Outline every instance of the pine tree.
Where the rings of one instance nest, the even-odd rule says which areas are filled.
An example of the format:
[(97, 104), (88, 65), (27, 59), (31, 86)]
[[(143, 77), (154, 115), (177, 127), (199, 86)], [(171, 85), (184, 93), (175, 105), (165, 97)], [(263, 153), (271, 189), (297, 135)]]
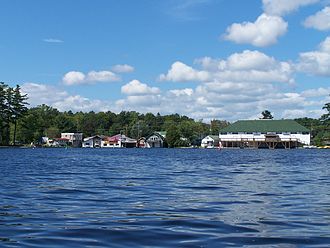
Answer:
[(4, 144), (3, 143), (4, 130), (5, 124), (5, 118), (6, 100), (6, 90), (8, 86), (2, 82), (0, 82), (0, 145)]
[(12, 106), (13, 92), (13, 88), (9, 87), (8, 86), (5, 90), (5, 94), (4, 95), (5, 101), (3, 115), (3, 121), (4, 133), (5, 139), (4, 137), (5, 143), (4, 141), (5, 145), (9, 145), (10, 137), (10, 127), (12, 112)]
[(327, 113), (323, 114), (320, 119), (321, 121), (325, 123), (329, 121), (330, 121), (330, 102), (328, 103), (327, 103), (323, 106), (322, 110), (323, 109), (327, 111)]
[(13, 144), (14, 146), (16, 143), (16, 137), (17, 125), (17, 121), (26, 113), (28, 109), (28, 108), (25, 106), (29, 104), (25, 101), (28, 99), (27, 94), (23, 94), (21, 93), (21, 89), (19, 85), (16, 85), (16, 87), (13, 91), (12, 102), (11, 111), (12, 109), (11, 116), (11, 120), (14, 125), (14, 129)]

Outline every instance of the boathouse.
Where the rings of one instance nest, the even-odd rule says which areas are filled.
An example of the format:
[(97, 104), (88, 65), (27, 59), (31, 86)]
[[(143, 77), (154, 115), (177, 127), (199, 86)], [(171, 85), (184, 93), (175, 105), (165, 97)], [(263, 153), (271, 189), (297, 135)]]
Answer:
[(155, 132), (149, 136), (146, 140), (146, 144), (145, 147), (148, 148), (162, 148), (166, 146), (166, 141), (165, 143), (166, 136), (166, 132)]
[(209, 135), (207, 136), (201, 140), (201, 147), (204, 148), (214, 148), (219, 147), (219, 136), (215, 135)]
[(69, 141), (68, 140), (69, 145), (73, 146), (74, 147), (80, 147), (82, 146), (83, 138), (83, 133), (61, 133), (61, 138), (64, 139), (68, 139)]
[(101, 146), (102, 138), (104, 137), (97, 135), (94, 136), (85, 138), (84, 139), (82, 143), (82, 147), (85, 148), (100, 148)]
[(267, 149), (283, 148), (287, 149), (294, 148), (304, 145), (310, 145), (310, 130), (293, 120), (272, 120), (265, 119), (261, 120), (244, 120), (238, 121), (220, 130), (219, 136), (220, 142), (220, 146), (224, 148), (269, 148)]

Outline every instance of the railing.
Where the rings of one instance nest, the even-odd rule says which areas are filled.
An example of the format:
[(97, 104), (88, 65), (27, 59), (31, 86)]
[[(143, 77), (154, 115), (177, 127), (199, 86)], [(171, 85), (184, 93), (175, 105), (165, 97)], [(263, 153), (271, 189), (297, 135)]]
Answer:
[(230, 142), (259, 142), (257, 141), (264, 142), (271, 141), (282, 142), (286, 142), (290, 141), (295, 142), (300, 142), (300, 139), (296, 138), (221, 138), (220, 141), (221, 142), (225, 141)]

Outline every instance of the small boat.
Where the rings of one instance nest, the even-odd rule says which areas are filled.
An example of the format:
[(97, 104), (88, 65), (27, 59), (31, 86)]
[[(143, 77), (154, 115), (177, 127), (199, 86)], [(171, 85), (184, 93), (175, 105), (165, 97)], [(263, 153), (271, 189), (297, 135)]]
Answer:
[(319, 147), (312, 145), (304, 145), (303, 148), (306, 149), (316, 149)]

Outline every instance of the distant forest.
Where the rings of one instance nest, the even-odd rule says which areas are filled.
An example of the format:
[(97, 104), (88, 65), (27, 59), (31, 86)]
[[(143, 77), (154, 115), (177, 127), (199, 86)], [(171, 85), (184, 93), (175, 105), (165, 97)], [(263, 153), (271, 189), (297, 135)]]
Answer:
[[(197, 121), (186, 116), (182, 116), (178, 114), (164, 115), (148, 113), (143, 114), (133, 111), (123, 111), (117, 114), (109, 111), (96, 113), (92, 111), (87, 113), (81, 112), (74, 113), (71, 111), (61, 112), (54, 108), (43, 104), (36, 107), (28, 108), (28, 96), (21, 93), (22, 92), (18, 84), (14, 89), (3, 83), (0, 83), (0, 145), (12, 145), (29, 144), (37, 141), (44, 136), (51, 138), (60, 137), (61, 132), (82, 132), (85, 138), (97, 134), (111, 136), (121, 133), (133, 138), (146, 137), (156, 131), (167, 131), (167, 142), (171, 147), (182, 146), (193, 144), (209, 134), (218, 135), (220, 130), (230, 124), (227, 120), (212, 120), (209, 124), (205, 123), (201, 120)], [(330, 102), (323, 107), (328, 112), (318, 119), (306, 118), (295, 119), (297, 122), (311, 130), (313, 142), (317, 145), (321, 145), (330, 140)]]

